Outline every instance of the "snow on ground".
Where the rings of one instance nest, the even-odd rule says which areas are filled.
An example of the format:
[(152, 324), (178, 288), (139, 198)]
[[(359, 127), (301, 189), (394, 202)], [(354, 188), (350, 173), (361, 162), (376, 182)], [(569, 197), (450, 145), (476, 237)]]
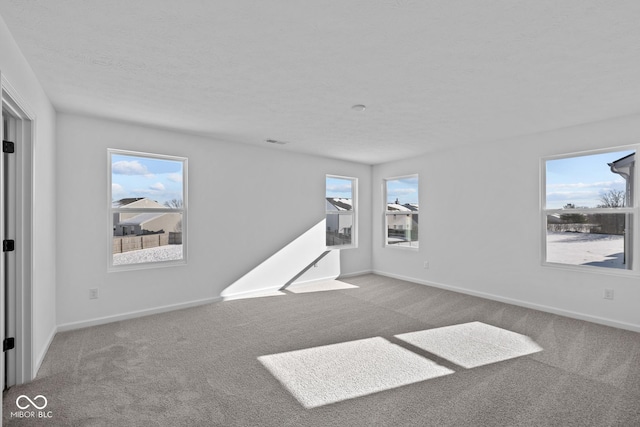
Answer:
[(158, 247), (116, 254), (113, 255), (113, 265), (124, 265), (142, 263), (163, 261), (178, 260), (183, 259), (182, 249), (182, 245), (166, 245)]
[(547, 261), (575, 265), (591, 265), (604, 267), (621, 268), (625, 268), (623, 264), (624, 244), (624, 236), (619, 235), (597, 234), (565, 232), (547, 232)]

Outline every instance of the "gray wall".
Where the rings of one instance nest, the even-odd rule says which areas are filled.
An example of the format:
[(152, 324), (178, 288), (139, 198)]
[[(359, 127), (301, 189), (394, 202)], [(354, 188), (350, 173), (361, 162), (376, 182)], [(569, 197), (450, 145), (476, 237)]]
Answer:
[[(382, 191), (375, 191), (373, 195), (373, 265), (376, 272), (425, 283), (430, 282), (476, 294), (632, 329), (640, 330), (640, 289), (638, 277), (582, 272), (541, 266), (540, 166), (542, 157), (560, 154), (640, 143), (640, 115), (579, 126), (511, 140), (434, 153), (401, 161), (373, 166), (373, 188), (380, 188), (383, 178), (419, 173), (420, 209), (420, 251), (411, 251), (383, 247)], [(615, 289), (615, 300), (603, 300), (604, 287)], [(429, 261), (430, 269), (423, 269), (424, 261)]]
[[(58, 290), (57, 294), (58, 322), (62, 329), (86, 325), (94, 321), (114, 319), (119, 316), (216, 298), (239, 279), (274, 256), (325, 218), (325, 175), (330, 174), (357, 177), (360, 185), (360, 248), (341, 251), (339, 256), (327, 257), (322, 265), (307, 274), (307, 280), (371, 270), (371, 222), (369, 214), (371, 166), (289, 153), (277, 146), (258, 147), (217, 141), (202, 137), (69, 114), (58, 114), (57, 192), (58, 233), (66, 238), (58, 240)], [(107, 200), (107, 148), (112, 148), (187, 157), (189, 161), (188, 265), (184, 266), (107, 273)], [(265, 284), (274, 283), (272, 275), (279, 274), (288, 267), (287, 263), (259, 270), (250, 282), (244, 280), (238, 292), (269, 288)], [(88, 300), (89, 288), (99, 288), (99, 299)], [(84, 231), (66, 234), (69, 229)], [(313, 243), (325, 242), (318, 237)]]

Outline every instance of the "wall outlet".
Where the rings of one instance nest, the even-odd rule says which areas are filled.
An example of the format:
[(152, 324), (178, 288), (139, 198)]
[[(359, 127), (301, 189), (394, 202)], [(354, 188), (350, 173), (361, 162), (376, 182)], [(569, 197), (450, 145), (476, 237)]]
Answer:
[(604, 289), (604, 293), (603, 298), (606, 299), (613, 300), (614, 298), (614, 290), (612, 289)]
[(429, 269), (429, 261), (424, 261), (424, 266), (423, 264), (424, 269)]
[(89, 289), (89, 299), (97, 299), (98, 297), (98, 288), (91, 288), (93, 289)]

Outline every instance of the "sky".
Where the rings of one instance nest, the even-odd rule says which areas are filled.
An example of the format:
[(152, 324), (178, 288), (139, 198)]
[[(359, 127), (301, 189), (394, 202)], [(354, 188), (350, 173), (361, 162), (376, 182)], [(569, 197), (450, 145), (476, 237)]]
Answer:
[(112, 158), (112, 200), (116, 201), (124, 198), (145, 197), (163, 204), (173, 199), (183, 200), (183, 163), (179, 161), (124, 155), (113, 153)]
[(546, 161), (546, 209), (558, 209), (570, 203), (578, 207), (596, 207), (601, 203), (600, 196), (611, 190), (625, 190), (626, 183), (623, 177), (612, 172), (607, 164), (630, 154), (635, 151), (620, 151)]
[(326, 197), (352, 199), (352, 180), (348, 179), (344, 179), (331, 177), (326, 177)]

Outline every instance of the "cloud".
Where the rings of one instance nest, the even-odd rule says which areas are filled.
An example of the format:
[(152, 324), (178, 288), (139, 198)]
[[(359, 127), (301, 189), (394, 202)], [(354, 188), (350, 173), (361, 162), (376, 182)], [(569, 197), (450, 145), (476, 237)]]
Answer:
[(166, 188), (165, 187), (161, 182), (157, 182), (157, 183), (151, 185), (149, 188), (151, 190), (160, 192), (165, 191)]
[(592, 188), (605, 189), (609, 188), (618, 187), (626, 182), (623, 180), (615, 180), (613, 181), (607, 181), (588, 183), (564, 183), (548, 184), (546, 189), (579, 189)]
[(351, 184), (337, 184), (335, 185), (330, 185), (326, 187), (327, 192), (347, 193), (351, 193), (352, 189), (352, 188)]
[(147, 167), (135, 160), (133, 161), (126, 161), (122, 160), (124, 161), (119, 161), (112, 164), (112, 173), (122, 175), (141, 175), (147, 177), (153, 177), (153, 175), (148, 171)]
[(183, 177), (181, 173), (169, 173), (167, 177), (168, 180), (173, 182), (180, 183), (183, 181)]
[(389, 189), (387, 194), (400, 195), (415, 194), (417, 189), (413, 188), (398, 188), (396, 189)]
[(121, 194), (125, 193), (125, 190), (123, 186), (122, 188), (122, 185), (116, 183), (112, 183), (112, 195)]

